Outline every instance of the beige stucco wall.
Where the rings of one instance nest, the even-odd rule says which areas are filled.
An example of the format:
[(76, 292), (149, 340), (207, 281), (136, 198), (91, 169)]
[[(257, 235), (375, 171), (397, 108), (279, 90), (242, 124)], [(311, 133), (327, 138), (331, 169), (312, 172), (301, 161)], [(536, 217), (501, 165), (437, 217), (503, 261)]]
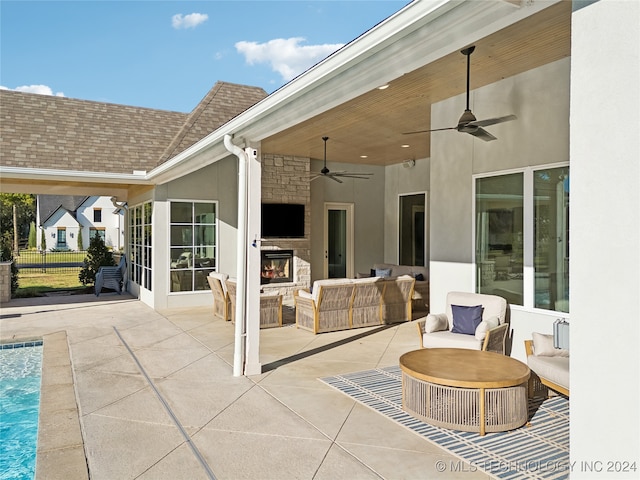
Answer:
[[(398, 240), (399, 232), (398, 228), (399, 196), (405, 194), (425, 193), (426, 203), (426, 213), (427, 233), (429, 223), (429, 207), (430, 159), (417, 159), (413, 167), (407, 169), (401, 164), (390, 165), (385, 168), (385, 191), (384, 214), (384, 263), (398, 263)], [(429, 258), (428, 238), (427, 234), (426, 258)], [(420, 141), (416, 136), (415, 141)]]
[[(323, 278), (324, 262), (324, 206), (325, 202), (346, 203), (354, 203), (354, 274), (361, 272), (369, 272), (372, 265), (381, 262), (384, 254), (384, 234), (385, 168), (378, 166), (343, 164), (332, 164), (328, 161), (328, 168), (333, 171), (343, 170), (355, 172), (369, 172), (373, 174), (369, 180), (343, 178), (342, 184), (323, 178), (319, 178), (313, 181), (311, 187), (311, 205), (312, 209), (311, 228), (313, 233), (311, 241), (311, 269), (312, 281)], [(319, 171), (322, 167), (322, 161), (311, 161), (311, 171)]]
[[(622, 462), (640, 466), (640, 348), (640, 171), (640, 58), (637, 53), (640, 42), (640, 2), (602, 0), (574, 12), (572, 25), (571, 102), (571, 203), (570, 208), (571, 254), (570, 263), (572, 282), (570, 287), (571, 329), (571, 462), (577, 465), (571, 478), (637, 478), (638, 470), (622, 472)], [(595, 465), (596, 471), (589, 473), (580, 467), (585, 463)]]
[[(504, 80), (472, 92), (470, 107), (478, 119), (511, 114), (517, 115), (518, 120), (486, 128), (499, 139), (488, 143), (456, 131), (439, 132), (431, 134), (430, 239), (430, 284), (431, 312), (444, 311), (446, 294), (451, 290), (474, 291), (473, 186), (473, 175), (539, 165), (567, 162), (569, 158), (569, 89), (570, 59), (564, 59)], [(553, 321), (559, 316), (553, 312), (531, 311), (514, 305), (511, 309), (511, 323), (513, 331), (513, 357), (525, 360), (523, 340), (531, 337), (531, 331), (551, 333)], [(465, 106), (465, 96), (461, 95), (434, 105), (432, 109), (432, 128), (455, 125)]]

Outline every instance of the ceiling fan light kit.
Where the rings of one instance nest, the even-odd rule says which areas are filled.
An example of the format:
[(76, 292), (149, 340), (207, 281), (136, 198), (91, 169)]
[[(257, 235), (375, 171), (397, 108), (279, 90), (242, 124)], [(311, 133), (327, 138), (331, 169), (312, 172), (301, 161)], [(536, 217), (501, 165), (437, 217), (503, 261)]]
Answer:
[(323, 177), (329, 178), (339, 183), (344, 183), (339, 177), (346, 178), (363, 179), (368, 180), (373, 173), (351, 172), (343, 171), (333, 172), (328, 169), (327, 164), (327, 157), (326, 153), (327, 143), (329, 137), (323, 135), (322, 139), (324, 142), (324, 161), (323, 168), (318, 172), (312, 172), (311, 175), (310, 181)]
[(472, 112), (469, 105), (470, 91), (470, 57), (475, 49), (475, 45), (461, 50), (461, 53), (467, 57), (466, 94), (466, 108), (460, 118), (456, 126), (436, 129), (408, 132), (404, 134), (425, 133), (448, 130), (456, 130), (462, 133), (467, 133), (485, 141), (489, 141), (496, 140), (496, 137), (481, 127), (493, 125), (517, 119), (516, 115), (509, 115), (500, 117), (496, 117), (478, 121)]

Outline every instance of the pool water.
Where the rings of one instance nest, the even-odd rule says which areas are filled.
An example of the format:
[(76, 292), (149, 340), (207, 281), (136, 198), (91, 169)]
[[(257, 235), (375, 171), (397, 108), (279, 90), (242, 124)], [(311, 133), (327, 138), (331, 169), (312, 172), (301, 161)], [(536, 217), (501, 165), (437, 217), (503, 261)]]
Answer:
[(4, 344), (0, 350), (0, 439), (0, 480), (30, 480), (34, 478), (35, 473), (41, 376), (42, 354), (42, 341), (14, 344)]

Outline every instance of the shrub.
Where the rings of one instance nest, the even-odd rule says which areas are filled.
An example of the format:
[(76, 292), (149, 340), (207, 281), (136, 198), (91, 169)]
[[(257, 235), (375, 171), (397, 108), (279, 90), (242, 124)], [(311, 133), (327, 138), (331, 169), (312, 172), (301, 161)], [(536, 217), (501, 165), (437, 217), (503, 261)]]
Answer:
[(10, 232), (5, 232), (0, 239), (0, 261), (11, 261), (11, 294), (13, 297), (19, 286), (18, 272), (18, 268), (14, 260), (12, 248), (12, 242), (13, 244), (12, 236)]
[(81, 251), (84, 250), (84, 244), (82, 232), (82, 227), (83, 226), (79, 225), (78, 235), (77, 239), (78, 245), (77, 249)]
[(94, 284), (96, 275), (101, 266), (115, 266), (116, 264), (111, 251), (107, 248), (105, 244), (98, 235), (90, 240), (90, 244), (87, 250), (87, 255), (84, 260), (84, 265), (79, 274), (79, 280), (83, 285)]
[(30, 224), (28, 242), (28, 247), (31, 251), (31, 249), (36, 249), (37, 247), (37, 234), (36, 229), (35, 222), (31, 222)]

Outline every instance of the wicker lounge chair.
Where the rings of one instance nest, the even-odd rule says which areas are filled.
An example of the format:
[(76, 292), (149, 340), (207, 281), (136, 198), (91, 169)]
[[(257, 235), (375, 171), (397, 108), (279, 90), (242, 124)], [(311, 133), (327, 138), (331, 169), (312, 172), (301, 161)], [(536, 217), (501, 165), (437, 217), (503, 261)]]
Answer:
[[(552, 335), (545, 335), (533, 333), (534, 340), (524, 340), (527, 363), (532, 371), (532, 375), (529, 381), (529, 396), (533, 397), (541, 394), (547, 397), (549, 388), (566, 396), (570, 396), (570, 362), (568, 350), (557, 349), (553, 348), (552, 339), (547, 346), (540, 343), (547, 343), (548, 339)], [(536, 343), (538, 346), (536, 351)]]
[[(419, 334), (421, 348), (460, 348), (490, 351), (504, 354), (506, 349), (506, 337), (509, 325), (506, 320), (507, 304), (506, 300), (500, 296), (462, 292), (448, 292), (446, 313), (430, 314), (423, 320), (416, 322)], [(454, 333), (452, 305), (465, 306), (472, 306), (483, 305), (482, 320), (473, 334)]]
[[(282, 326), (282, 295), (273, 293), (260, 293), (260, 328), (269, 328)], [(236, 293), (236, 282), (231, 279), (227, 279), (225, 283), (230, 303), (230, 313), (231, 321), (235, 323)]]
[(230, 303), (225, 282), (229, 276), (222, 273), (212, 272), (207, 276), (207, 280), (211, 288), (214, 300), (213, 307), (214, 315), (219, 318), (226, 321), (231, 320), (230, 311)]

